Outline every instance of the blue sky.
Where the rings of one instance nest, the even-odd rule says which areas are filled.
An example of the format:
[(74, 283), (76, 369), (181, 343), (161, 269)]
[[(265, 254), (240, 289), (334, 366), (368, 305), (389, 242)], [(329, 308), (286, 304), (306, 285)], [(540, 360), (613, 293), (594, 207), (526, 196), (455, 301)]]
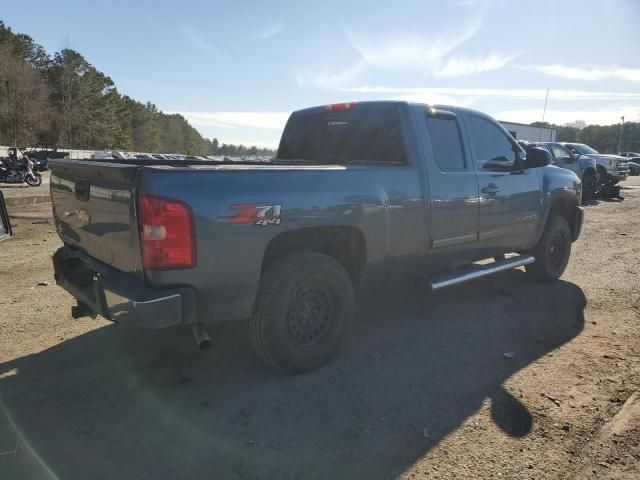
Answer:
[(624, 114), (627, 121), (640, 121), (640, 0), (523, 0), (383, 1), (260, 2), (246, 1), (89, 1), (3, 0), (0, 18), (15, 31), (29, 34), (51, 53), (67, 46), (78, 50), (95, 66), (112, 77), (120, 92), (143, 102), (150, 101), (166, 112), (181, 112), (203, 135), (227, 142), (275, 146), (289, 112), (307, 106), (343, 101), (394, 99), (460, 105), (485, 111), (500, 119), (527, 123), (541, 119), (546, 89), (550, 89), (546, 120), (562, 124), (578, 120), (603, 124), (617, 123)]

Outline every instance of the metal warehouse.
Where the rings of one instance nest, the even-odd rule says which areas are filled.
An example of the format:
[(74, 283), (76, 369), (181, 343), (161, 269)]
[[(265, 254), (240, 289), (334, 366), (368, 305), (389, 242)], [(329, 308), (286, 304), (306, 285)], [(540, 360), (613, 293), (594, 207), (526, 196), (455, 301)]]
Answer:
[(518, 123), (501, 121), (500, 123), (506, 128), (513, 137), (517, 140), (536, 141), (543, 141), (556, 142), (556, 128), (539, 127)]

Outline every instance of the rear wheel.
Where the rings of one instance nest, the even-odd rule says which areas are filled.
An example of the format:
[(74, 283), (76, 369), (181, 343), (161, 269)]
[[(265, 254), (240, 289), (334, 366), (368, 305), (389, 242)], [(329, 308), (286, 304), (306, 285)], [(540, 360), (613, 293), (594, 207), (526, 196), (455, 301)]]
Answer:
[(549, 219), (541, 237), (536, 245), (530, 253), (535, 257), (535, 262), (526, 266), (526, 272), (535, 279), (541, 281), (550, 281), (558, 279), (564, 271), (567, 265), (570, 256), (572, 240), (570, 228), (565, 218), (558, 215), (552, 215)]
[(253, 314), (249, 322), (249, 335), (251, 344), (258, 355), (267, 363), (286, 372), (297, 373), (312, 371), (326, 364), (339, 350), (346, 327), (353, 317), (355, 309), (355, 298), (351, 279), (343, 267), (333, 257), (313, 252), (295, 252), (274, 261), (262, 276)]

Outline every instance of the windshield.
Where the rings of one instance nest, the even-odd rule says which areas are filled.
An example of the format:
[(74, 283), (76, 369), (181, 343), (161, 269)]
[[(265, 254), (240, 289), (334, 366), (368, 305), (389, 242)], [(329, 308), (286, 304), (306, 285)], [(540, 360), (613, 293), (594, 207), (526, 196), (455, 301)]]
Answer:
[(326, 164), (379, 163), (404, 164), (405, 155), (399, 116), (395, 107), (391, 108), (359, 109), (357, 107), (352, 109), (293, 115), (289, 120), (283, 134), (277, 156), (277, 160), (299, 161)]

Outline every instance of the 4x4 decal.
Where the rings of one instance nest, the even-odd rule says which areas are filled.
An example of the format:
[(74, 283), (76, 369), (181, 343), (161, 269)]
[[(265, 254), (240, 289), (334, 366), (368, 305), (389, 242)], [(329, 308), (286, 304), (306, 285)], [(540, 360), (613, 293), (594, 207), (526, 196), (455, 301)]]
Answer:
[(263, 226), (271, 224), (279, 225), (281, 222), (281, 204), (249, 204), (245, 205), (232, 205), (230, 208), (237, 211), (236, 213), (229, 217), (229, 223), (236, 224), (253, 224)]

